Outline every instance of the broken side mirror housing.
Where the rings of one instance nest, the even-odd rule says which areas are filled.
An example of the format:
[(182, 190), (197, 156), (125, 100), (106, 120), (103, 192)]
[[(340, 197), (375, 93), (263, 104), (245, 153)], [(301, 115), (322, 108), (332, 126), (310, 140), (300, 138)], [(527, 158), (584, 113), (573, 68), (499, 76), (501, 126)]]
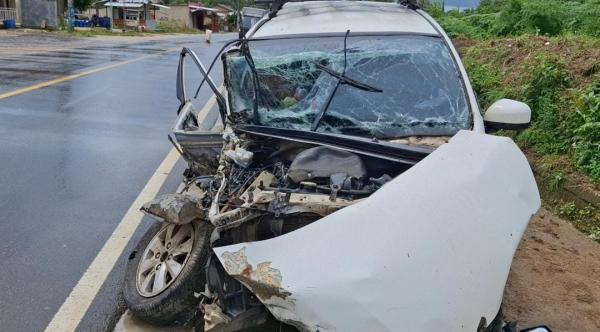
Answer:
[(525, 103), (509, 99), (500, 99), (492, 104), (486, 111), (484, 115), (484, 123), (486, 128), (493, 129), (500, 129), (513, 130), (526, 129), (529, 125), (531, 121), (531, 108)]

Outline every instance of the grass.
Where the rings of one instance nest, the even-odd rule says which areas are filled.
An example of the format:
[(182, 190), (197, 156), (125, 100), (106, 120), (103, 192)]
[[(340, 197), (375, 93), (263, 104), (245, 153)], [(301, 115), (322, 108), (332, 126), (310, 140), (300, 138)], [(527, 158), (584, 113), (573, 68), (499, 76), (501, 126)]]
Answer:
[(442, 25), (449, 33), (451, 37), (462, 36), (473, 38), (483, 38), (509, 36), (517, 36), (525, 34), (533, 35), (556, 36), (568, 33), (582, 34), (600, 37), (600, 1), (594, 0), (567, 1), (561, 0), (481, 0), (479, 8), (462, 13), (455, 11), (443, 13), (438, 5), (428, 6), (428, 10)]
[(144, 35), (144, 33), (140, 33), (135, 31), (113, 32), (104, 28), (92, 28), (89, 30), (80, 30), (66, 31), (66, 30), (57, 32), (66, 35), (80, 37), (86, 37), (107, 36), (137, 36)]
[[(561, 1), (557, 0), (482, 0), (478, 9), (460, 13), (456, 11), (444, 13), (436, 5), (427, 9), (440, 23), (452, 38), (460, 53), (483, 110), (501, 97), (524, 101), (532, 108), (532, 122), (529, 129), (516, 133), (504, 132), (500, 134), (511, 136), (526, 153), (540, 180), (542, 194), (550, 197), (564, 186), (566, 182), (599, 191), (600, 177), (600, 18), (600, 0)], [(600, 213), (597, 208), (548, 198), (546, 204), (557, 213), (573, 222), (576, 227), (595, 239), (600, 241)]]
[(558, 214), (562, 217), (567, 219), (573, 223), (576, 228), (587, 234), (593, 239), (600, 242), (600, 211), (592, 206), (588, 205), (581, 207), (571, 201), (572, 202), (562, 202), (558, 207)]
[(67, 31), (66, 29), (57, 31), (57, 33), (65, 35), (80, 37), (112, 36), (121, 36), (125, 37), (138, 36), (148, 36), (160, 34), (174, 34), (178, 33), (193, 34), (201, 34), (205, 32), (197, 29), (191, 29), (187, 28), (179, 22), (159, 22), (157, 25), (155, 30), (151, 31), (140, 32), (130, 29), (123, 31), (115, 32), (117, 31), (111, 31), (100, 27), (83, 30), (77, 30)]
[(598, 62), (600, 58), (600, 39), (582, 36), (539, 37), (528, 35), (515, 38), (501, 38), (470, 41), (470, 45), (461, 49), (469, 77), (484, 109), (499, 98), (509, 98), (525, 101), (532, 109), (532, 125), (526, 130), (513, 137), (523, 148), (530, 149), (542, 155), (559, 155), (567, 158), (575, 169), (584, 174), (594, 183), (600, 183), (600, 74)]

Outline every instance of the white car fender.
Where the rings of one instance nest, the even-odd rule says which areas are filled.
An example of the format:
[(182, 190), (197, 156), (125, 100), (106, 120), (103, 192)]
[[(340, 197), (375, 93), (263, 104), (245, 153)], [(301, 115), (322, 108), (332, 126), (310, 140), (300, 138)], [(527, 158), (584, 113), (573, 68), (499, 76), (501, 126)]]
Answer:
[(461, 131), (422, 161), (394, 179), (365, 200), (331, 214), (303, 228), (276, 238), (252, 243), (244, 243), (213, 249), (227, 272), (253, 291), (276, 318), (306, 331), (476, 331), (483, 317), (487, 323), (491, 322), (500, 308), (504, 288), (515, 250), (530, 219), (540, 207), (540, 199), (536, 183), (526, 158), (511, 139), (467, 131)]

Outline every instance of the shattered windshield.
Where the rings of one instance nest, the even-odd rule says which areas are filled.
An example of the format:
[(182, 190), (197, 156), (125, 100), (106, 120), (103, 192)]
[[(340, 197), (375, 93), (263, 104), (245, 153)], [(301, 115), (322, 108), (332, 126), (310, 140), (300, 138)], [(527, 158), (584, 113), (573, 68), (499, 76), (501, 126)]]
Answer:
[[(465, 93), (460, 76), (448, 48), (440, 37), (404, 36), (372, 36), (348, 37), (344, 53), (344, 37), (331, 37), (258, 40), (248, 42), (249, 55), (238, 52), (228, 54), (226, 59), (230, 98), (233, 115), (245, 123), (280, 128), (311, 131), (316, 118), (326, 110), (315, 131), (368, 137), (391, 138), (419, 135), (452, 135), (461, 129), (470, 129), (470, 115)], [(342, 81), (337, 88), (340, 77), (326, 71), (343, 73), (346, 60), (345, 76), (349, 79), (377, 89), (368, 91)]]

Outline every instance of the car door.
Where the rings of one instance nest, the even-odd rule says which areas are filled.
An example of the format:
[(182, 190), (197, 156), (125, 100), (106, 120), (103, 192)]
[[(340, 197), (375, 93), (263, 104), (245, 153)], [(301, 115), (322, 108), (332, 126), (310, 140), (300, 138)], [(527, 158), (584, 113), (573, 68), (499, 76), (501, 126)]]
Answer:
[[(181, 53), (177, 75), (177, 96), (181, 103), (178, 111), (178, 115), (173, 127), (173, 133), (168, 137), (182, 155), (195, 175), (207, 175), (214, 174), (218, 165), (218, 157), (222, 148), (222, 139), (221, 132), (223, 127), (226, 104), (225, 99), (208, 74), (204, 66), (193, 51), (184, 48)], [(213, 91), (213, 95), (201, 110), (197, 111), (191, 101), (186, 97), (184, 61), (186, 56), (190, 56), (201, 72), (205, 80)]]

